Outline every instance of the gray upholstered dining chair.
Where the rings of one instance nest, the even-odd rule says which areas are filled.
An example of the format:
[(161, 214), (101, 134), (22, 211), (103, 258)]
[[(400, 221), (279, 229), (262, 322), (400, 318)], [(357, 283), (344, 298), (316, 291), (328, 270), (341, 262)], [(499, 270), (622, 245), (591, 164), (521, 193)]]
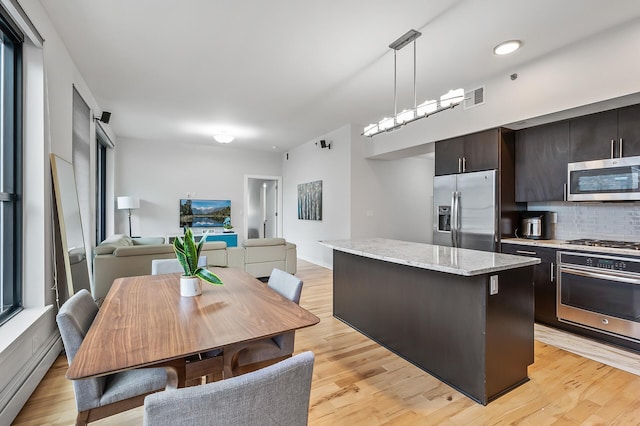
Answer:
[[(174, 259), (152, 259), (152, 275), (167, 274), (179, 272), (183, 272), (184, 271), (181, 265), (177, 259), (173, 258)], [(198, 260), (198, 267), (205, 267), (207, 264), (207, 256), (200, 256)]]
[(277, 425), (302, 426), (307, 424), (314, 359), (313, 352), (305, 352), (273, 365), (236, 377), (198, 386), (164, 391), (156, 393), (145, 398), (143, 424), (147, 426), (198, 425), (203, 426), (248, 426), (257, 425), (264, 426)]
[[(291, 356), (294, 350), (295, 336), (295, 331), (292, 331), (269, 338), (236, 345), (232, 348), (225, 349), (227, 353), (236, 353), (233, 358), (225, 356), (224, 363), (228, 371), (253, 364), (271, 362), (271, 363), (280, 361)], [(271, 274), (267, 285), (284, 297), (298, 304), (299, 304), (303, 283), (303, 281), (293, 275), (279, 269), (274, 268)]]
[[(83, 425), (102, 418), (143, 405), (144, 397), (154, 392), (165, 388), (167, 381), (166, 371), (162, 368), (150, 368), (126, 371), (103, 377), (80, 380), (74, 380), (73, 384), (78, 414), (76, 420), (76, 425)], [(98, 311), (98, 307), (88, 291), (84, 289), (76, 293), (63, 304), (56, 317), (68, 361), (71, 364)]]

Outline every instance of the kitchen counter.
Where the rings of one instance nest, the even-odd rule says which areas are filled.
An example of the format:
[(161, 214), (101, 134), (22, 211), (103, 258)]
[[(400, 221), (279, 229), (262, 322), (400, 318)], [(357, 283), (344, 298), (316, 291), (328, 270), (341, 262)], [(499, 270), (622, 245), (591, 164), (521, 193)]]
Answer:
[(604, 247), (597, 247), (581, 245), (569, 244), (564, 240), (557, 240), (553, 239), (549, 240), (538, 240), (519, 238), (508, 238), (500, 240), (504, 244), (514, 244), (530, 246), (547, 247), (555, 249), (560, 249), (574, 251), (579, 251), (594, 252), (604, 254), (632, 256), (640, 257), (640, 251), (631, 249), (614, 248)]
[(320, 244), (336, 250), (383, 261), (436, 271), (465, 276), (473, 276), (491, 273), (538, 264), (540, 260), (536, 258), (518, 256), (489, 252), (457, 248), (410, 242), (379, 238), (372, 239), (320, 241)]
[(541, 259), (535, 258), (376, 238), (374, 239), (321, 241), (322, 245), (333, 248), (333, 312), (334, 316), (395, 353), (480, 403), (484, 405), (528, 380), (527, 369), (534, 361), (533, 333), (534, 314), (533, 268)]

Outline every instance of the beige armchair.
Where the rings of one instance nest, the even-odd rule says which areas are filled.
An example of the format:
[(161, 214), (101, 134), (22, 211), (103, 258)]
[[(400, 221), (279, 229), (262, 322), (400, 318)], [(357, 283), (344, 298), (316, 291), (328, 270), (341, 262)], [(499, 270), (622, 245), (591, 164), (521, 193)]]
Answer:
[(262, 239), (250, 239), (243, 241), (245, 271), (258, 278), (270, 276), (271, 272), (274, 268), (280, 269), (294, 275), (297, 271), (297, 252), (296, 245), (288, 242), (282, 238), (264, 238)]

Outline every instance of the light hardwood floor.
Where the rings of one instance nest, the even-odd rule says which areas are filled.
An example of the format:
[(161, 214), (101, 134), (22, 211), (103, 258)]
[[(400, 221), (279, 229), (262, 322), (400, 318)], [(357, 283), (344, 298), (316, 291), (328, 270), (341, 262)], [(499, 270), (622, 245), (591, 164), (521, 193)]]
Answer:
[[(309, 415), (309, 425), (419, 425), (442, 424), (454, 425), (507, 424), (538, 425), (635, 425), (640, 424), (640, 377), (539, 341), (535, 341), (535, 363), (529, 367), (530, 381), (485, 406), (476, 403), (332, 317), (332, 271), (300, 260), (298, 276), (304, 280), (301, 305), (321, 318), (318, 325), (297, 332), (296, 352), (311, 350), (316, 354)], [(64, 378), (67, 366), (65, 356), (60, 356), (14, 422), (15, 425), (72, 425), (76, 414), (72, 384)], [(142, 424), (142, 409), (138, 408), (91, 424), (117, 425)]]

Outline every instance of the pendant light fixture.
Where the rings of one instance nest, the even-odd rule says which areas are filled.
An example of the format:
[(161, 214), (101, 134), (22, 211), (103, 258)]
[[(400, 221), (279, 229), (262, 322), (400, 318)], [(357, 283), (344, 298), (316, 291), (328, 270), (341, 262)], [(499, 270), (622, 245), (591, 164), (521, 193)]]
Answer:
[[(429, 116), (444, 110), (453, 108), (461, 103), (464, 99), (464, 89), (451, 90), (446, 94), (441, 96), (439, 100), (428, 100), (419, 105), (417, 103), (416, 74), (416, 39), (421, 36), (421, 33), (415, 30), (410, 30), (388, 46), (394, 51), (394, 113), (393, 117), (386, 117), (378, 122), (366, 126), (361, 134), (368, 137), (374, 136), (383, 132), (389, 132), (398, 129), (407, 124)], [(413, 83), (414, 99), (413, 108), (404, 110), (398, 113), (397, 108), (397, 51), (403, 48), (413, 41)]]

